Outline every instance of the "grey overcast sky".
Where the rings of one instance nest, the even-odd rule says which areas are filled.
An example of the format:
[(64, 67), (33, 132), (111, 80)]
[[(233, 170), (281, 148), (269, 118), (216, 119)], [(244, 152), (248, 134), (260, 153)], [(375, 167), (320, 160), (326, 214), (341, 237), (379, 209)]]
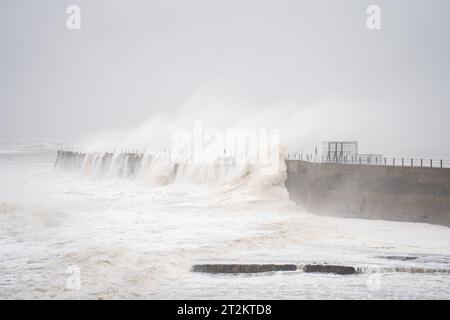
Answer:
[[(307, 0), (163, 0), (129, 1), (0, 0), (0, 139), (70, 139), (100, 131), (135, 128), (146, 120), (163, 115), (169, 119), (196, 108), (195, 103), (207, 91), (221, 91), (216, 100), (232, 96), (248, 104), (253, 113), (277, 114), (278, 121), (273, 127), (283, 126), (283, 107), (293, 141), (315, 144), (324, 139), (342, 138), (360, 140), (362, 151), (412, 155), (450, 157), (450, 0)], [(246, 104), (226, 105), (216, 101), (220, 107), (204, 105), (194, 113), (197, 117), (221, 114), (232, 123), (234, 118), (253, 117), (245, 112)], [(67, 30), (66, 25), (66, 7), (73, 3), (81, 8), (81, 30)], [(381, 8), (381, 31), (368, 30), (366, 26), (366, 9), (373, 3)]]

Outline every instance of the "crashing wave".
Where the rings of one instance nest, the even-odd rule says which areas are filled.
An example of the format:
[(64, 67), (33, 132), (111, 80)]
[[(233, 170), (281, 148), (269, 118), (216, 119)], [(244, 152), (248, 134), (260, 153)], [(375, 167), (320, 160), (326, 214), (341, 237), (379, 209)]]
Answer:
[(237, 161), (231, 157), (221, 157), (199, 164), (188, 160), (180, 161), (174, 161), (173, 155), (169, 152), (161, 152), (153, 154), (137, 153), (139, 152), (119, 153), (104, 152), (100, 153), (87, 153), (67, 150), (57, 152), (55, 167), (59, 170), (71, 172), (98, 179), (120, 178), (125, 179), (137, 179), (156, 186), (162, 186), (171, 184), (220, 185), (230, 189), (242, 188), (253, 193), (260, 193), (273, 188), (284, 188), (284, 183), (287, 177), (287, 171), (283, 156), (280, 154), (276, 169), (269, 174), (264, 169), (262, 165), (251, 163), (251, 161)]

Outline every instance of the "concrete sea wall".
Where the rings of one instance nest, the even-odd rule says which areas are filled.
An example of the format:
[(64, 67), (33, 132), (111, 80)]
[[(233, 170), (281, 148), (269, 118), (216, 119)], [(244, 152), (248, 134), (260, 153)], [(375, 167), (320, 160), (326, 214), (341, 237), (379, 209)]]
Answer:
[(420, 222), (450, 226), (450, 169), (405, 167), (314, 163), (297, 160), (287, 160), (288, 175), (286, 186), (292, 199), (300, 206), (312, 213), (327, 215), (371, 219), (375, 219), (416, 222)]

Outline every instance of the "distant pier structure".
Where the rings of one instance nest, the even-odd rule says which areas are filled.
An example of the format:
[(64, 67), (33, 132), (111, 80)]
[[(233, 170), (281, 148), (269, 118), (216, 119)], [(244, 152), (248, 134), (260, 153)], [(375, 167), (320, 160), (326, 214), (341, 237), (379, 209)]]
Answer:
[(69, 171), (81, 171), (85, 173), (94, 173), (99, 176), (109, 173), (113, 173), (117, 176), (127, 177), (128, 176), (134, 176), (141, 166), (144, 158), (144, 153), (132, 150), (118, 153), (108, 152), (93, 153), (81, 152), (71, 148), (67, 148), (63, 150), (58, 150), (55, 163), (55, 168), (62, 169)]

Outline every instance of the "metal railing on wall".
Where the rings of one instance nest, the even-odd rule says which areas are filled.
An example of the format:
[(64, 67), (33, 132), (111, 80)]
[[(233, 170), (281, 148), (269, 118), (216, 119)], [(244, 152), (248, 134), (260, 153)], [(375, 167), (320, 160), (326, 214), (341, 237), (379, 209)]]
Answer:
[(372, 157), (353, 155), (355, 156), (344, 156), (338, 160), (331, 160), (321, 155), (313, 154), (287, 154), (287, 160), (298, 160), (319, 163), (334, 163), (354, 165), (356, 164), (365, 165), (378, 165), (387, 166), (410, 167), (446, 168), (450, 168), (450, 160), (426, 158), (399, 158), (395, 157), (391, 158), (387, 157)]

